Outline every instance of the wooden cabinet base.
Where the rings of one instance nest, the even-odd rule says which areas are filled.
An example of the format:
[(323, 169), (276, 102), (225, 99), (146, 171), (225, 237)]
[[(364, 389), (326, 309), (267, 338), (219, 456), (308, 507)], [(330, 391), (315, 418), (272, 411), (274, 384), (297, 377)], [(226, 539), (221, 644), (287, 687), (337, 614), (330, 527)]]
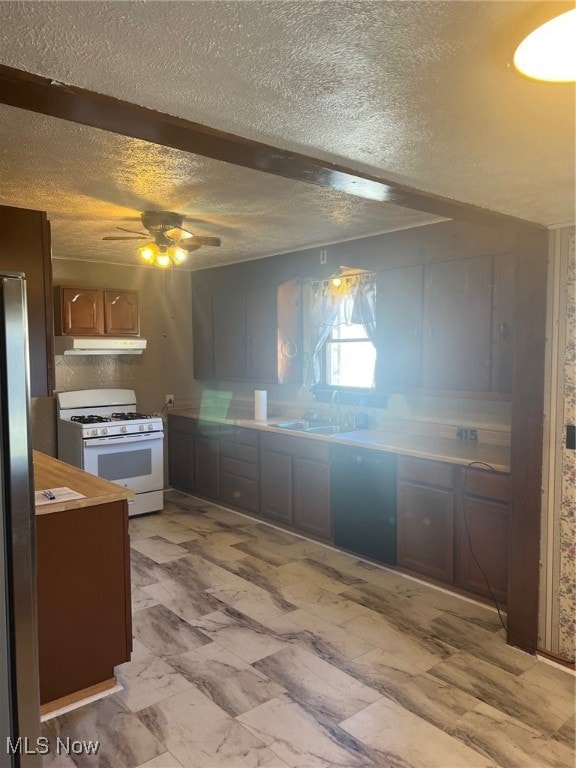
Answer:
[(41, 705), (52, 702), (100, 684), (111, 678), (117, 665), (130, 660), (132, 644), (130, 588), (130, 568), (127, 501), (118, 501), (36, 516), (38, 575), (37, 583), (38, 603), (38, 638)]
[(100, 695), (110, 691), (117, 686), (117, 678), (113, 676), (99, 683), (65, 696), (59, 699), (41, 705), (40, 710), (41, 716), (43, 716), (71, 706)]

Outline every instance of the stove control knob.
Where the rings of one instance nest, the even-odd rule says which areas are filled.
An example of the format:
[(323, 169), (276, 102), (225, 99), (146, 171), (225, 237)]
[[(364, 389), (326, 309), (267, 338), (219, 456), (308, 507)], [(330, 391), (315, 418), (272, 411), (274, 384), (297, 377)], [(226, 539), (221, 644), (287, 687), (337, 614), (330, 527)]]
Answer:
[(96, 428), (94, 428), (90, 430), (90, 433), (93, 435), (98, 435), (98, 429)]
[(120, 428), (120, 432), (125, 433), (127, 432), (127, 427), (125, 426), (121, 426)]
[(147, 425), (148, 431), (152, 431), (153, 429), (153, 425), (151, 424), (149, 424)]
[(101, 429), (100, 434), (105, 435), (109, 434), (108, 433), (108, 429), (109, 428), (105, 427)]
[(139, 431), (144, 431), (144, 426), (145, 425), (141, 424), (139, 426)]

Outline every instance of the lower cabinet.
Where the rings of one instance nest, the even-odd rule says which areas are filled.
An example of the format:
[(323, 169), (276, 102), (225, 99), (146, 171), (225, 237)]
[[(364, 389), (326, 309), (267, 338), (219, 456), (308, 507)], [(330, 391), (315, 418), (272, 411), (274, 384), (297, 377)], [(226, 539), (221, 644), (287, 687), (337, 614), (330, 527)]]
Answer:
[(473, 469), (467, 471), (462, 470), (463, 493), (457, 521), (456, 560), (456, 583), (459, 587), (486, 597), (493, 597), (506, 604), (507, 594), (509, 530), (509, 476)]
[(331, 538), (330, 491), (330, 466), (326, 463), (297, 458), (293, 459), (293, 523), (295, 527), (314, 536), (327, 540)]
[(220, 499), (224, 502), (252, 513), (259, 513), (259, 434), (257, 430), (231, 426), (222, 425), (220, 431)]
[(287, 525), (322, 539), (329, 540), (331, 536), (329, 444), (319, 441), (263, 432), (261, 438), (260, 464), (261, 468), (260, 516)]
[(420, 574), (449, 583), (453, 581), (454, 543), (454, 466), (444, 463), (400, 456), (398, 461), (397, 510), (397, 564)]
[(398, 565), (411, 571), (458, 587), (464, 590), (505, 603), (507, 594), (509, 527), (509, 475), (451, 465), (446, 463), (408, 457), (398, 457), (398, 532), (397, 545)]
[[(174, 415), (168, 416), (169, 479), (174, 488), (226, 503), (233, 507), (326, 541), (332, 541), (330, 462), (328, 442)], [(507, 590), (509, 527), (509, 475), (453, 465), (435, 460), (397, 456), (397, 517), (396, 562), (401, 568), (460, 589), (505, 603)]]
[(168, 456), (169, 482), (172, 487), (191, 494), (195, 489), (194, 481), (194, 420), (189, 418), (175, 415), (168, 415)]
[(113, 685), (114, 667), (130, 660), (132, 637), (130, 590), (130, 563), (127, 501), (120, 501), (36, 515), (37, 563), (38, 647), (39, 658), (40, 702), (49, 711), (51, 703), (85, 691), (84, 695), (97, 692), (100, 686)]
[(194, 489), (197, 494), (216, 500), (220, 499), (220, 439), (219, 435), (220, 425), (216, 423), (206, 422), (202, 420), (197, 420), (195, 425), (194, 448), (194, 468), (195, 484)]

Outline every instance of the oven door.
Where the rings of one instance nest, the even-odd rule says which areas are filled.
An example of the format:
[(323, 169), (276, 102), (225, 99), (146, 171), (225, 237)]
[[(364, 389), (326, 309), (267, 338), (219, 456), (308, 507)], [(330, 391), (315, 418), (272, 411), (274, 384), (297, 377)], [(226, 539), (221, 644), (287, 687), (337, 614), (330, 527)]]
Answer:
[(108, 437), (87, 438), (83, 442), (83, 467), (86, 471), (130, 489), (137, 493), (143, 493), (163, 489), (163, 431), (149, 433)]

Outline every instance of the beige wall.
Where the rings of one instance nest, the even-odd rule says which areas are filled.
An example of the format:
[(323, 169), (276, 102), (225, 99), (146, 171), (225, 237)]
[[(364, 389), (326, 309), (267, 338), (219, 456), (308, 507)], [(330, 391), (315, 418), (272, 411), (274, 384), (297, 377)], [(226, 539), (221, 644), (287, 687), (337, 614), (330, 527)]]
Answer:
[[(191, 398), (192, 382), (192, 341), (190, 272), (166, 272), (147, 267), (114, 265), (56, 259), (52, 261), (54, 285), (62, 284), (110, 289), (129, 289), (138, 291), (141, 325), (141, 336), (147, 339), (147, 347), (141, 356), (56, 356), (56, 391), (106, 387), (135, 389), (138, 408), (144, 412), (152, 413), (161, 410), (167, 394), (174, 394), (177, 399)], [(39, 398), (32, 401), (32, 426), (34, 447), (54, 454), (55, 405), (52, 399)]]

